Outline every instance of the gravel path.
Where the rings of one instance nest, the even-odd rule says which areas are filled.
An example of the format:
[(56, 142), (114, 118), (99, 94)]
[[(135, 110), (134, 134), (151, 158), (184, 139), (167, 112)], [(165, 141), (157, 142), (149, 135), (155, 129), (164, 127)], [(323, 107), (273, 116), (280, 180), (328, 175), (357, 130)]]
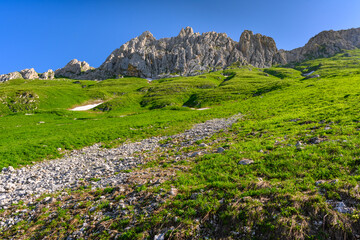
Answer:
[[(90, 182), (93, 188), (98, 188), (109, 186), (115, 186), (126, 182), (128, 174), (124, 171), (135, 167), (143, 163), (146, 156), (144, 150), (148, 154), (154, 151), (162, 145), (158, 142), (167, 139), (181, 139), (183, 145), (192, 145), (195, 141), (200, 140), (213, 135), (221, 130), (228, 128), (242, 116), (239, 114), (227, 119), (215, 119), (196, 125), (191, 129), (177, 135), (161, 137), (155, 137), (143, 140), (141, 142), (127, 143), (112, 149), (102, 149), (98, 144), (79, 150), (73, 151), (59, 159), (43, 162), (16, 170), (11, 167), (3, 169), (0, 175), (0, 209), (24, 199), (28, 200), (32, 198), (36, 198), (45, 193), (49, 193), (61, 190), (65, 188), (76, 188), (80, 186), (82, 181)], [(134, 153), (140, 153), (135, 156)]]

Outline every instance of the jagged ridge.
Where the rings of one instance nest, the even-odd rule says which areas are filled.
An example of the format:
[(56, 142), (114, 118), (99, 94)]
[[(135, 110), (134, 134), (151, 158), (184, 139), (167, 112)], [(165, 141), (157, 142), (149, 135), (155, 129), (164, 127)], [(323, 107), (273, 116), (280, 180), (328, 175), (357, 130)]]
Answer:
[[(124, 75), (148, 78), (160, 78), (174, 76), (190, 76), (224, 68), (236, 62), (240, 65), (250, 64), (256, 67), (263, 68), (278, 64), (284, 64), (300, 62), (309, 59), (332, 56), (344, 50), (360, 48), (360, 28), (336, 31), (324, 31), (315, 36), (303, 47), (297, 48), (290, 51), (278, 50), (275, 42), (272, 38), (246, 30), (242, 34), (238, 42), (234, 41), (224, 33), (209, 32), (201, 34), (195, 33), (190, 26), (180, 30), (179, 36), (156, 40), (154, 36), (148, 31), (131, 40), (112, 52), (102, 65), (96, 69), (90, 67), (88, 63), (79, 61), (75, 59), (71, 61), (64, 67), (55, 71), (55, 77), (66, 77), (76, 79), (103, 79), (120, 77)], [(0, 82), (18, 78), (32, 79), (38, 77), (34, 69), (27, 69), (20, 72), (15, 72), (8, 74), (0, 75)], [(43, 79), (53, 79), (53, 74), (51, 70), (39, 76)]]

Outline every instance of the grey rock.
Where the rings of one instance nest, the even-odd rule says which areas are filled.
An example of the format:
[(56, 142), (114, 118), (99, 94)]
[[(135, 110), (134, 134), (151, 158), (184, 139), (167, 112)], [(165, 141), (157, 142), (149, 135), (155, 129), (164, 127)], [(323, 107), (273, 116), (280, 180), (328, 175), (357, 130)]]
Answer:
[(221, 147), (220, 146), (217, 150), (217, 153), (221, 153), (225, 151), (225, 149)]
[(45, 197), (42, 202), (43, 203), (47, 204), (51, 203), (55, 201), (55, 199), (51, 197)]
[(154, 240), (164, 240), (165, 238), (165, 234), (166, 232), (159, 234), (154, 236)]
[(310, 139), (309, 142), (309, 143), (314, 144), (318, 144), (322, 142), (322, 141), (323, 140), (318, 137), (314, 137)]
[[(131, 169), (143, 163), (145, 158), (144, 156), (161, 148), (161, 141), (169, 138), (183, 141), (184, 146), (193, 146), (193, 143), (211, 136), (215, 133), (221, 130), (228, 128), (242, 116), (238, 114), (230, 118), (226, 119), (214, 119), (203, 123), (197, 124), (191, 129), (179, 134), (170, 136), (156, 137), (145, 139), (139, 142), (127, 143), (111, 149), (104, 149), (98, 144), (78, 150), (74, 150), (65, 154), (62, 158), (36, 163), (34, 165), (25, 167), (15, 170), (11, 167), (3, 169), (0, 175), (0, 207), (6, 207), (21, 200), (33, 201), (44, 193), (52, 193), (60, 191), (64, 189), (78, 189), (82, 183), (91, 184), (93, 189), (118, 186), (126, 183), (129, 175), (122, 171)], [(177, 191), (174, 187), (170, 193), (175, 195)], [(46, 202), (54, 200), (45, 199)], [(68, 194), (64, 191), (63, 196)], [(120, 188), (119, 191), (125, 191)], [(139, 157), (137, 153), (141, 153)], [(185, 158), (189, 156), (182, 156)]]
[(239, 41), (238, 48), (245, 58), (247, 62), (256, 67), (264, 68), (265, 67), (271, 67), (275, 63), (285, 63), (285, 61), (278, 61), (278, 59), (274, 59), (275, 54), (278, 52), (275, 41), (270, 37), (264, 36), (260, 34), (256, 34), (254, 35), (252, 31), (245, 30), (242, 34)]
[(0, 75), (0, 82), (3, 82), (14, 79), (23, 79), (22, 75), (18, 72), (10, 72), (12, 73)]
[(240, 161), (237, 163), (240, 165), (250, 165), (254, 163), (255, 162), (251, 159), (244, 159)]
[[(76, 79), (100, 80), (110, 78), (120, 78), (124, 76), (133, 76), (154, 79), (159, 78), (181, 76), (190, 76), (226, 68), (235, 63), (240, 66), (251, 64), (256, 67), (270, 67), (275, 64), (282, 64), (295, 63), (310, 59), (332, 56), (344, 50), (360, 48), (360, 28), (336, 31), (324, 31), (311, 38), (305, 46), (294, 49), (290, 51), (278, 50), (275, 42), (272, 38), (246, 30), (241, 34), (239, 42), (234, 41), (224, 33), (209, 32), (201, 34), (195, 33), (192, 28), (186, 27), (175, 37), (157, 40), (148, 30), (131, 40), (112, 52), (101, 66), (96, 69), (90, 67), (88, 63), (79, 61), (75, 59), (71, 61), (64, 67), (55, 71), (55, 76)], [(0, 75), (0, 82), (18, 78), (34, 79), (38, 78), (37, 73), (32, 69), (25, 69), (19, 73), (15, 72), (8, 74)], [(41, 79), (52, 79), (52, 72), (47, 72), (39, 75)], [(307, 78), (320, 77), (318, 74), (306, 76)]]
[(342, 200), (341, 202), (337, 202), (335, 203), (335, 207), (334, 209), (340, 213), (349, 213), (349, 214), (353, 213), (354, 209), (346, 206), (344, 202)]
[(86, 62), (85, 61), (81, 62), (76, 59), (73, 59), (64, 67), (55, 71), (55, 76), (59, 78), (62, 77), (71, 78), (76, 79), (85, 74), (90, 72), (95, 68), (90, 67), (90, 65)]
[(178, 189), (177, 189), (173, 187), (172, 187), (170, 191), (170, 195), (175, 196), (177, 195), (178, 191)]
[(353, 29), (334, 31), (333, 30), (321, 32), (309, 40), (307, 44), (303, 47), (297, 48), (293, 50), (289, 51), (282, 51), (281, 53), (285, 58), (287, 63), (298, 62), (303, 61), (309, 59), (324, 57), (329, 57), (334, 55), (344, 50), (349, 50), (354, 49), (360, 47), (360, 28), (353, 28)]
[[(360, 46), (360, 28), (337, 31), (324, 31), (309, 40), (305, 46), (290, 51), (278, 50), (275, 42), (272, 38), (259, 34), (255, 34), (247, 30), (242, 33), (239, 42), (234, 41), (224, 33), (220, 33), (210, 32), (201, 34), (195, 33), (192, 28), (188, 27), (181, 30), (178, 36), (156, 40), (152, 34), (148, 31), (124, 44), (120, 48), (113, 51), (103, 64), (96, 70), (77, 76), (76, 78), (83, 79), (103, 79), (126, 75), (155, 79), (159, 78), (177, 76), (187, 76), (199, 74), (228, 67), (235, 62), (240, 66), (250, 64), (256, 67), (269, 67), (275, 64), (283, 64), (299, 62), (308, 59), (332, 56), (340, 52), (344, 49), (354, 49)], [(308, 77), (319, 77), (317, 74)]]
[(39, 77), (38, 73), (33, 69), (35, 68), (30, 68), (32, 69), (25, 69), (20, 71), (20, 73), (24, 79), (38, 79)]
[(55, 75), (54, 71), (51, 69), (49, 69), (49, 70), (41, 74), (40, 75), (40, 79), (44, 79), (44, 80), (48, 79), (50, 80), (54, 79)]
[(315, 185), (318, 186), (324, 183), (326, 183), (326, 181), (324, 180), (319, 180), (315, 182)]
[(193, 153), (189, 156), (192, 157), (194, 157), (199, 156), (203, 153), (200, 151), (198, 151)]
[(236, 62), (240, 65), (252, 64), (257, 67), (262, 67), (271, 66), (274, 62), (279, 63), (272, 57), (277, 51), (275, 43), (273, 39), (259, 34), (254, 35), (251, 31), (245, 31), (242, 35), (239, 43), (233, 40), (224, 33), (209, 32), (201, 34), (195, 33), (190, 26), (181, 30), (178, 36), (156, 40), (154, 36), (148, 31), (124, 44), (120, 48), (113, 51), (103, 64), (98, 69), (75, 77), (79, 79), (102, 79), (111, 78), (124, 75), (155, 79), (158, 78), (178, 76), (187, 76), (196, 75), (210, 71), (223, 69)]

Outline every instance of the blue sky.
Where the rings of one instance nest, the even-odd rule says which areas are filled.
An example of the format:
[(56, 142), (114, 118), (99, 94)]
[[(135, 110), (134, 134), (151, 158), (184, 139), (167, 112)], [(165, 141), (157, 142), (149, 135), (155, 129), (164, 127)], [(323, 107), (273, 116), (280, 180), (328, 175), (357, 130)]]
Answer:
[(34, 67), (37, 72), (43, 72), (50, 68), (54, 70), (63, 66), (72, 59), (76, 59), (89, 62), (91, 66), (98, 67), (114, 49), (119, 47), (130, 39), (139, 35), (146, 30), (151, 31), (156, 38), (171, 37), (177, 35), (182, 27), (191, 26), (195, 32), (205, 32), (209, 31), (224, 32), (237, 42), (241, 34), (245, 29), (273, 37), (278, 47), (289, 50), (303, 45), (313, 36), (323, 30), (335, 30), (360, 27), (360, 0), (337, 1), (333, 0), (276, 1), (262, 0), (245, 1), (225, 0), (193, 0), (173, 1), (151, 0), (147, 1), (139, 0), (133, 1), (111, 0), (91, 1), (75, 0), (49, 1), (33, 0), (29, 1), (7, 0), (0, 0), (0, 74), (16, 71), (26, 68)]

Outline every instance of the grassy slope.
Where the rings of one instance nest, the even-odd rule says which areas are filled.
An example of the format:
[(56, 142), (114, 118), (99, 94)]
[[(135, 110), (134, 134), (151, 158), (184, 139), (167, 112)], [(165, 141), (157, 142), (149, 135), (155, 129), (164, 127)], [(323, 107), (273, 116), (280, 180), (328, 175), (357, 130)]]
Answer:
[[(139, 85), (127, 90), (132, 100), (128, 109), (119, 104), (123, 95), (110, 98), (112, 86), (104, 90), (100, 84), (107, 85), (107, 81), (92, 84), (113, 102), (113, 108), (106, 112), (73, 113), (64, 110), (72, 105), (92, 98), (91, 92), (79, 88), (79, 93), (68, 105), (64, 104), (56, 111), (38, 108), (33, 116), (25, 116), (23, 112), (1, 117), (1, 156), (3, 166), (27, 163), (31, 160), (30, 150), (38, 158), (51, 154), (56, 155), (56, 147), (79, 147), (99, 141), (110, 142), (119, 137), (123, 140), (127, 138), (139, 138), (155, 134), (163, 134), (180, 131), (195, 122), (215, 117), (228, 116), (240, 112), (246, 116), (234, 126), (231, 132), (220, 133), (221, 145), (228, 149), (222, 154), (210, 154), (188, 163), (191, 167), (190, 172), (179, 172), (176, 180), (165, 183), (160, 187), (169, 189), (171, 185), (179, 189), (179, 193), (175, 200), (165, 203), (160, 212), (148, 219), (141, 219), (136, 229), (125, 229), (127, 225), (113, 226), (130, 238), (143, 236), (144, 231), (173, 226), (179, 230), (171, 235), (182, 239), (191, 236), (200, 219), (209, 237), (237, 237), (236, 232), (243, 234), (243, 238), (294, 238), (325, 239), (360, 234), (359, 213), (360, 195), (359, 191), (360, 171), (359, 162), (360, 98), (359, 51), (355, 50), (327, 59), (312, 60), (296, 66), (296, 70), (291, 69), (273, 68), (262, 71), (254, 68), (231, 69), (222, 74), (218, 72), (196, 77), (161, 80), (148, 84), (139, 80)], [(341, 201), (356, 210), (351, 214), (340, 214), (328, 204), (328, 200)], [(197, 107), (212, 106), (211, 110), (203, 111), (179, 110), (184, 103)], [(303, 79), (298, 70), (305, 72), (316, 70), (314, 74), (320, 74), (321, 78)], [(254, 160), (256, 164), (245, 166), (237, 163), (244, 158)], [(311, 144), (313, 137), (318, 137), (322, 142), (318, 144)], [(299, 150), (295, 145), (299, 140), (304, 146)], [(117, 117), (132, 112), (133, 115), (122, 118)], [(116, 84), (124, 80), (108, 80)], [(29, 153), (23, 149), (29, 143)], [(314, 183), (319, 180), (324, 180), (319, 186)], [(129, 127), (143, 130), (133, 132)], [(53, 134), (49, 136), (50, 130), (56, 128)], [(214, 222), (220, 226), (215, 231)], [(160, 110), (148, 110), (166, 106)], [(36, 124), (43, 120), (46, 124)], [(41, 152), (51, 148), (51, 152)], [(230, 100), (217, 105), (225, 99)], [(42, 148), (45, 143), (48, 147)]]
[[(360, 107), (359, 98), (360, 94), (359, 51), (349, 52), (352, 58), (339, 56), (329, 59), (321, 59), (307, 62), (297, 67), (303, 70), (323, 64), (314, 74), (320, 73), (321, 78), (295, 81), (290, 87), (274, 91), (258, 97), (254, 97), (228, 106), (245, 114), (245, 118), (234, 126), (232, 130), (217, 137), (222, 139), (222, 146), (229, 149), (223, 154), (213, 154), (198, 158), (195, 162), (189, 163), (192, 168), (189, 172), (179, 172), (176, 180), (166, 183), (167, 190), (173, 185), (180, 190), (180, 194), (173, 200), (166, 203), (160, 212), (148, 220), (139, 221), (138, 227), (125, 231), (126, 225), (115, 229), (126, 232), (122, 236), (141, 237), (148, 230), (159, 232), (167, 227), (174, 227), (176, 231), (169, 231), (167, 235), (176, 238), (191, 238), (200, 222), (202, 226), (202, 236), (206, 235), (212, 238), (275, 239), (335, 239), (352, 238), (359, 233), (360, 194), (359, 189), (360, 174), (359, 155)], [(334, 210), (329, 201), (337, 202), (342, 201), (354, 210), (351, 214), (342, 214)], [(237, 164), (241, 159), (253, 159), (255, 164), (246, 166)], [(318, 144), (310, 144), (314, 137), (319, 137), (322, 142)], [(304, 146), (299, 149), (295, 146), (299, 140)]]
[[(57, 149), (68, 149), (79, 148), (99, 142), (112, 145), (131, 139), (137, 139), (149, 136), (174, 133), (190, 127), (193, 123), (216, 117), (230, 116), (235, 110), (218, 105), (226, 100), (241, 100), (266, 91), (288, 85), (294, 80), (283, 80), (265, 73), (261, 69), (232, 69), (230, 73), (217, 72), (195, 77), (166, 79), (154, 81), (150, 84), (145, 80), (136, 78), (112, 79), (99, 82), (91, 81), (59, 80), (46, 81), (42, 80), (18, 80), (10, 81), (0, 85), (0, 98), (3, 104), (0, 104), (0, 129), (0, 168), (11, 165), (16, 167), (46, 158), (59, 157), (60, 153)], [(101, 99), (105, 102), (93, 111), (83, 112), (77, 112), (67, 111), (70, 107)], [(198, 107), (210, 106), (214, 109), (203, 112), (191, 110), (183, 105)], [(141, 129), (141, 131), (135, 131), (131, 129)]]

